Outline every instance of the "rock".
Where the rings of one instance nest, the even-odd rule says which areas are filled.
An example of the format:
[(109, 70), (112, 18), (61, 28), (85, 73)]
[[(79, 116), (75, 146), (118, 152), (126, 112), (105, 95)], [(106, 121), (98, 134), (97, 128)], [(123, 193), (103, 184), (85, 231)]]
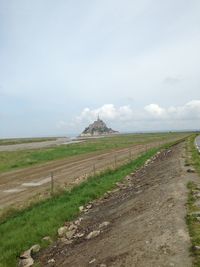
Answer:
[(106, 227), (111, 223), (107, 221), (104, 222), (99, 225), (99, 227), (100, 229)]
[(99, 118), (87, 127), (85, 129), (81, 134), (80, 136), (82, 137), (89, 136), (98, 136), (100, 135), (115, 134), (119, 132), (113, 130), (110, 128), (108, 128), (106, 124), (98, 117)]
[(20, 259), (19, 263), (19, 267), (29, 267), (33, 265), (34, 264), (34, 260), (30, 257), (26, 259)]
[(186, 170), (188, 171), (186, 172), (191, 173), (195, 173), (195, 170), (192, 168), (190, 168)]
[(41, 248), (39, 244), (35, 244), (37, 245), (34, 245), (30, 248), (31, 252), (31, 253), (35, 253), (39, 252), (40, 248)]
[(199, 251), (200, 250), (200, 246), (194, 246), (194, 249)]
[(92, 204), (88, 204), (86, 207), (87, 209), (91, 209), (92, 208)]
[(81, 212), (84, 210), (84, 206), (80, 206), (79, 209), (80, 213)]
[(88, 240), (96, 237), (100, 234), (100, 230), (96, 230), (91, 232), (86, 236), (87, 241)]
[(77, 230), (77, 228), (78, 228), (75, 224), (71, 223), (68, 229), (69, 231), (73, 230)]
[(68, 240), (72, 239), (72, 238), (74, 235), (76, 231), (74, 228), (73, 230), (69, 231), (66, 232), (65, 236)]
[(50, 236), (46, 236), (41, 239), (50, 243), (52, 243), (53, 242)]
[(52, 257), (52, 259), (50, 259), (49, 258), (48, 263), (55, 263), (55, 261)]
[(30, 249), (25, 251), (20, 255), (21, 260), (22, 259), (27, 259), (31, 257), (31, 250)]
[(81, 216), (80, 218), (73, 223), (76, 225), (80, 225), (80, 224), (83, 219)]
[(76, 238), (80, 238), (84, 236), (86, 234), (84, 233), (78, 233), (73, 237)]
[(67, 245), (72, 244), (72, 240), (69, 240), (63, 237), (63, 238), (60, 239), (62, 243), (66, 244)]
[(61, 237), (65, 236), (66, 232), (68, 231), (68, 227), (64, 226), (62, 228), (61, 226), (58, 230), (58, 236)]
[(100, 267), (107, 267), (107, 265), (105, 264), (100, 264)]
[(93, 262), (96, 262), (96, 259), (95, 258), (91, 260), (90, 259), (89, 264), (95, 263)]

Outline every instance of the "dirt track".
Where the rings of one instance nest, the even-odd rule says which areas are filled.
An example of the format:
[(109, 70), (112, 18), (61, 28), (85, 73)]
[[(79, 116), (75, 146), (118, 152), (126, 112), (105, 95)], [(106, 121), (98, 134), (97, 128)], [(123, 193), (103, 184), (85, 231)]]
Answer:
[[(69, 188), (80, 182), (86, 178), (85, 174), (91, 174), (93, 171), (94, 163), (96, 171), (101, 170), (112, 165), (113, 167), (115, 163), (114, 157), (117, 155), (117, 165), (121, 164), (129, 158), (130, 154), (130, 148), (125, 148), (102, 153), (103, 152), (94, 153), (73, 157), (66, 159), (53, 161), (40, 165), (33, 167), (22, 169), (0, 174), (0, 208), (14, 204), (18, 204), (22, 203), (27, 200), (39, 193), (43, 192), (48, 189), (50, 189), (50, 173), (53, 172), (54, 174), (54, 182), (55, 186), (65, 186)], [(146, 149), (146, 145), (136, 145), (131, 148), (131, 157), (134, 158), (138, 156), (142, 152)], [(148, 144), (148, 148), (153, 147), (159, 144), (154, 142), (155, 143)]]
[[(108, 197), (95, 202), (93, 208), (81, 216), (83, 220), (80, 225), (78, 231), (85, 234), (84, 237), (76, 238), (71, 245), (67, 245), (60, 241), (54, 244), (39, 255), (41, 266), (67, 266), (74, 267), (97, 266), (101, 266), (130, 267), (163, 267), (167, 266), (188, 267), (192, 265), (192, 260), (189, 255), (189, 250), (190, 242), (184, 217), (186, 213), (185, 204), (187, 200), (186, 182), (192, 177), (185, 170), (183, 157), (184, 153), (184, 144), (182, 143), (172, 148), (172, 150), (160, 154), (154, 162), (142, 169), (134, 175), (128, 177), (126, 184), (126, 188), (113, 193)], [(106, 221), (111, 222), (108, 226), (102, 229), (100, 235), (95, 238), (90, 240), (86, 240), (85, 236), (92, 231), (99, 229), (99, 224)], [(47, 264), (50, 259), (56, 262)]]

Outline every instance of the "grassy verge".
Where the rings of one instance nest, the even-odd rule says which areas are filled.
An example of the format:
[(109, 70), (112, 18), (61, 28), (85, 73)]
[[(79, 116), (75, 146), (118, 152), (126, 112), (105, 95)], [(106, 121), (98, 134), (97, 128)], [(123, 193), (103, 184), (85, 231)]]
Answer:
[(67, 158), (74, 156), (90, 153), (101, 151), (107, 151), (113, 149), (129, 147), (133, 145), (140, 144), (144, 144), (157, 141), (160, 142), (177, 138), (178, 140), (182, 137), (187, 135), (187, 133), (160, 133), (158, 134), (129, 134), (103, 138), (94, 140), (90, 140), (83, 143), (79, 143), (59, 146), (51, 148), (46, 148), (34, 150), (27, 150), (7, 152), (0, 152), (0, 173), (14, 169), (25, 167), (42, 163), (49, 161), (58, 159)]
[(117, 182), (124, 178), (128, 174), (134, 170), (142, 166), (146, 160), (153, 156), (159, 149), (151, 149), (137, 159), (125, 165), (120, 167), (116, 170), (108, 170), (94, 177), (92, 177), (78, 186), (73, 188), (70, 192), (66, 192), (60, 195), (37, 204), (5, 220), (0, 226), (0, 266), (16, 266), (17, 258), (21, 252), (27, 249), (32, 245), (38, 243), (45, 247), (45, 242), (40, 240), (45, 236), (49, 235), (53, 238), (56, 238), (57, 228), (67, 220), (71, 220), (77, 216), (79, 212), (79, 206), (84, 204), (101, 196), (107, 191), (113, 188)]
[[(200, 267), (200, 250), (196, 248), (200, 247), (200, 220), (199, 222), (200, 216), (200, 207), (198, 199), (196, 196), (199, 192), (200, 195), (200, 188), (193, 182), (189, 182), (187, 186), (189, 191), (188, 195), (187, 208), (187, 212), (186, 221), (188, 226), (189, 232), (191, 239), (192, 245), (191, 250), (191, 254), (192, 254), (194, 259), (193, 264), (194, 267)], [(186, 166), (193, 166), (200, 175), (200, 156), (195, 146), (194, 147), (194, 142), (196, 135), (192, 135), (192, 136), (188, 138), (187, 147), (187, 155)], [(196, 213), (199, 212), (199, 215)]]

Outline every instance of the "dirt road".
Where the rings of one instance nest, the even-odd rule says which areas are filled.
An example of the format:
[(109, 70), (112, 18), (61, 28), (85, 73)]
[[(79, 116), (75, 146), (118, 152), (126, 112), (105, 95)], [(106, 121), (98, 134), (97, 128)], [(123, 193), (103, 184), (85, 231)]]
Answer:
[(78, 156), (60, 160), (53, 161), (40, 165), (29, 168), (21, 169), (1, 174), (0, 175), (0, 207), (3, 208), (10, 205), (23, 203), (37, 194), (41, 193), (50, 188), (50, 184), (51, 180), (50, 173), (54, 172), (54, 187), (60, 186), (70, 188), (76, 184), (86, 179), (86, 174), (90, 174), (93, 173), (95, 163), (95, 171), (101, 170), (115, 164), (115, 159), (117, 165), (121, 164), (128, 160), (130, 156), (130, 150), (131, 152), (131, 158), (135, 158), (147, 148), (153, 147), (159, 144), (155, 142), (150, 144), (146, 148), (146, 145), (136, 145), (131, 148), (129, 148), (114, 150), (104, 153), (101, 152)]
[[(39, 258), (41, 266), (58, 266), (83, 267), (87, 266), (144, 267), (187, 267), (192, 266), (192, 260), (189, 255), (189, 250), (190, 242), (184, 218), (186, 214), (185, 204), (187, 200), (187, 193), (186, 184), (191, 175), (187, 173), (184, 166), (184, 143), (172, 147), (174, 148), (158, 155), (156, 160), (133, 175), (128, 177), (124, 181), (126, 187), (103, 198), (95, 202), (89, 211), (80, 215), (83, 219), (78, 229), (78, 233), (84, 233), (83, 237), (75, 238), (72, 244), (65, 244), (61, 241), (57, 241), (51, 247), (40, 253)], [(99, 225), (105, 221), (111, 223), (103, 228), (98, 236), (89, 240), (85, 238), (90, 231), (99, 230)], [(47, 263), (50, 259), (51, 263)]]

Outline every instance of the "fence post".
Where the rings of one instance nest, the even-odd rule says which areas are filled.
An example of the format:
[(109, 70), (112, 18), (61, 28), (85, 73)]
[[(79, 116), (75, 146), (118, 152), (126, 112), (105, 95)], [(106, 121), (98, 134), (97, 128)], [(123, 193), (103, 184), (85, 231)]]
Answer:
[(117, 156), (115, 155), (114, 157), (115, 169), (117, 168)]
[(130, 150), (129, 148), (129, 157), (131, 163), (132, 157), (131, 148)]
[(54, 192), (54, 179), (53, 172), (51, 172), (51, 196), (53, 196)]
[(93, 166), (93, 173), (95, 177), (96, 171), (96, 167), (94, 163)]

